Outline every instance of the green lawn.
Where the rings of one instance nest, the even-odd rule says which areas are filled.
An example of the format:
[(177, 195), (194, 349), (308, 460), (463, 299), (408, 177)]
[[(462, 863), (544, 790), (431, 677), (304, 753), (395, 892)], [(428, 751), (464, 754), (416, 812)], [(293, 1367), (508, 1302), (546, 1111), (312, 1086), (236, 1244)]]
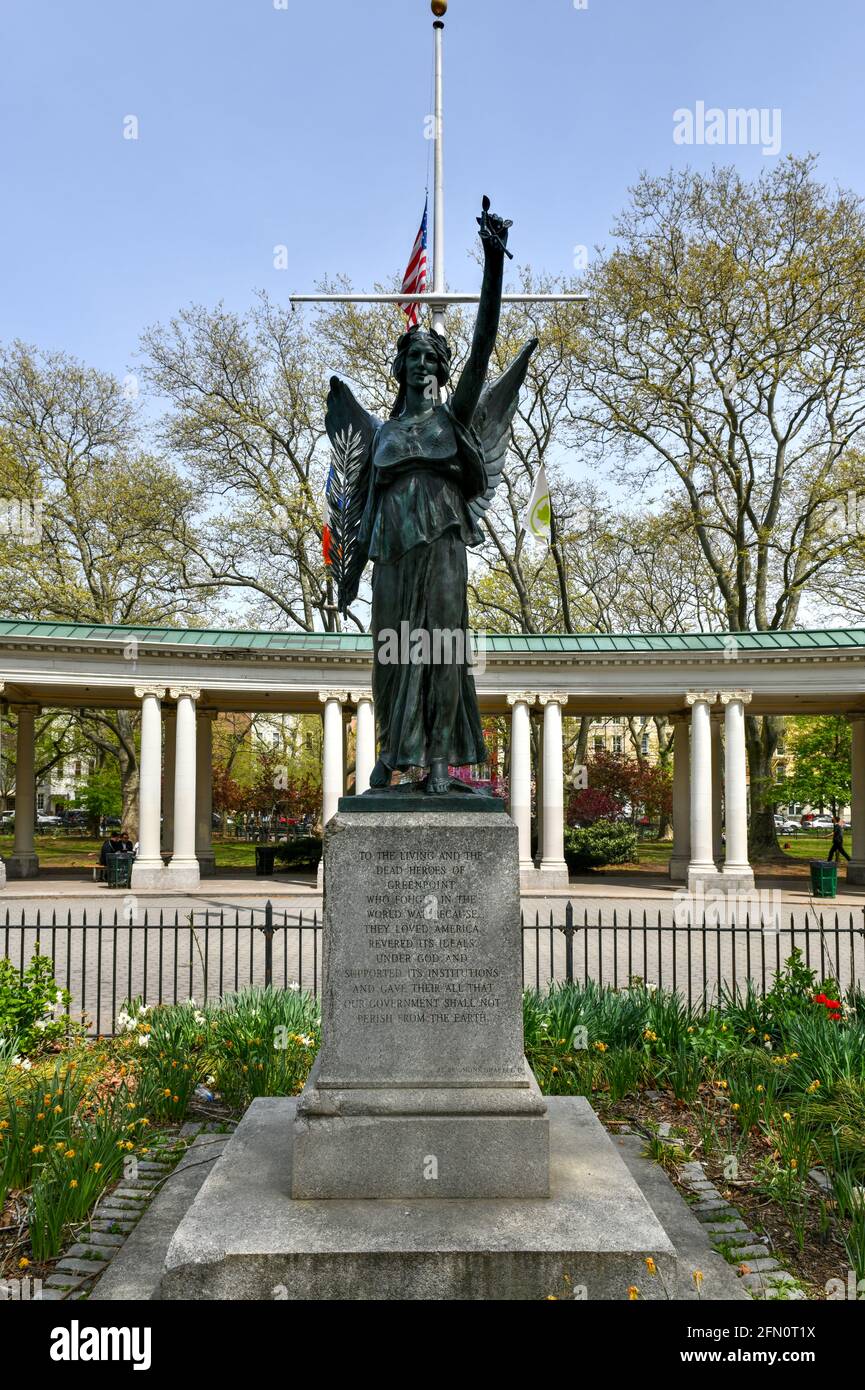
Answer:
[[(35, 841), (40, 863), (46, 868), (92, 868), (98, 861), (102, 839), (50, 832), (36, 834)], [(831, 841), (831, 836), (803, 833), (798, 836), (781, 836), (778, 841), (791, 860), (791, 870), (801, 872), (804, 868), (804, 861), (817, 858), (826, 859)], [(223, 870), (253, 870), (255, 861), (255, 847), (253, 843), (214, 835), (214, 846), (217, 868)], [(672, 842), (647, 840), (638, 843), (637, 862), (641, 868), (663, 872), (667, 869), (672, 847)], [(0, 855), (6, 857), (12, 853), (14, 842), (13, 834), (0, 835)], [(845, 848), (850, 852), (850, 834), (845, 836)], [(615, 872), (618, 866), (611, 866), (606, 872)]]
[[(798, 835), (779, 835), (779, 843), (786, 856), (792, 860), (791, 869), (795, 872), (801, 871), (804, 866), (803, 861), (807, 862), (812, 859), (826, 859), (831, 843), (831, 835), (803, 832)], [(638, 864), (664, 871), (668, 866), (672, 845), (670, 841), (652, 841), (648, 840), (638, 843)], [(851, 838), (848, 832), (844, 838), (845, 849), (851, 853)]]
[[(36, 851), (41, 865), (47, 868), (91, 868), (97, 864), (103, 840), (84, 836), (78, 836), (48, 831), (35, 836)], [(255, 847), (253, 843), (232, 838), (223, 840), (214, 835), (214, 846), (217, 868), (229, 870), (253, 869), (255, 861)], [(10, 834), (0, 835), (0, 855), (6, 857), (12, 853), (14, 845), (14, 836)]]

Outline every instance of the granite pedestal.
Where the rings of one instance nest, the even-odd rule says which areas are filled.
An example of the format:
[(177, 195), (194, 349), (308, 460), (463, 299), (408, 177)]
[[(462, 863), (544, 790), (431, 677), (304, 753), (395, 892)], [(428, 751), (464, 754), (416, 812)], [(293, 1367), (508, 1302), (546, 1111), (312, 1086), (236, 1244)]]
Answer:
[(548, 1193), (549, 1137), (545, 1102), (524, 1059), (522, 1034), (520, 909), (517, 829), (502, 810), (431, 810), (425, 797), (425, 809), (378, 813), (341, 809), (328, 824), (325, 837), (324, 972), (321, 1052), (296, 1108), (292, 1194), (296, 1198), (534, 1197)]
[[(292, 1098), (263, 1098), (253, 1102), (170, 1242), (158, 1297), (168, 1300), (524, 1300), (549, 1298), (627, 1301), (629, 1286), (637, 1286), (641, 1300), (675, 1298), (678, 1278), (675, 1249), (587, 1100), (555, 1097), (547, 1100), (551, 1137), (549, 1197), (516, 1199), (302, 1200), (292, 1199), (292, 1125), (297, 1102)], [(649, 1275), (646, 1259), (653, 1259), (658, 1273)]]

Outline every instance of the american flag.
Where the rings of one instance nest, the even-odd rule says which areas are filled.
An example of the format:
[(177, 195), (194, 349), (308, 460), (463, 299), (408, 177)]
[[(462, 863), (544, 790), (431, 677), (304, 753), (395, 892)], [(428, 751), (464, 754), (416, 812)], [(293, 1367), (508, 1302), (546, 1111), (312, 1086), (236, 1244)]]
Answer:
[[(411, 294), (425, 293), (427, 285), (427, 243), (428, 221), (428, 196), (427, 198), (420, 226), (401, 288), (404, 293)], [(408, 329), (414, 326), (419, 322), (419, 305), (415, 303), (406, 303), (401, 306), (406, 317)]]

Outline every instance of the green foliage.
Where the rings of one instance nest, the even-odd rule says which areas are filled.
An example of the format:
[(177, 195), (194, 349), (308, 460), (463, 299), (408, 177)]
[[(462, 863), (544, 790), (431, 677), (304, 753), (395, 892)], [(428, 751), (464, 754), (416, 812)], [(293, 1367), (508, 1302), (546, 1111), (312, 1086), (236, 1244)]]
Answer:
[(636, 861), (636, 833), (630, 826), (621, 823), (603, 820), (599, 820), (590, 826), (566, 828), (564, 839), (565, 859), (570, 870), (577, 871), (604, 866), (613, 863), (627, 863)]
[(55, 984), (51, 959), (36, 953), (22, 975), (9, 959), (0, 959), (0, 1045), (27, 1057), (68, 1035), (74, 1026), (67, 1012), (71, 996)]
[(851, 801), (851, 730), (849, 722), (843, 715), (822, 716), (790, 718), (787, 723), (787, 750), (792, 756), (792, 771), (783, 784), (785, 799), (804, 803), (813, 807), (826, 808), (835, 813)]
[(276, 859), (287, 867), (317, 869), (322, 853), (322, 842), (319, 836), (308, 836), (286, 841), (279, 845), (276, 851)]
[(122, 808), (121, 784), (119, 768), (115, 760), (111, 760), (91, 772), (83, 786), (80, 799), (89, 816), (95, 818), (105, 816), (120, 816)]
[(296, 1094), (302, 1089), (320, 1042), (320, 1004), (306, 991), (250, 988), (234, 996), (209, 1014), (210, 1034), (208, 1049), (216, 1086), (230, 1105), (245, 1106), (256, 1096)]
[(84, 1221), (102, 1189), (120, 1175), (125, 1157), (147, 1151), (140, 1146), (148, 1124), (126, 1075), (113, 1076), (111, 1085), (72, 1061), (56, 1063), (49, 1073), (12, 1067), (5, 1073), (0, 1091), (0, 1210), (9, 1190), (29, 1191), (29, 1234), (34, 1257), (40, 1261), (57, 1255), (65, 1243), (70, 1223)]

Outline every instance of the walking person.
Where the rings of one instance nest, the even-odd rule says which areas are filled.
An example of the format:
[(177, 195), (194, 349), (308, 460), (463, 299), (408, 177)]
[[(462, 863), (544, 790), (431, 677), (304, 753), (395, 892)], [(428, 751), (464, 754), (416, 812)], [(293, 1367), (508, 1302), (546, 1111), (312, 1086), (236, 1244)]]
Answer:
[(830, 862), (843, 856), (846, 861), (850, 862), (850, 856), (844, 848), (843, 839), (843, 824), (837, 815), (833, 819), (832, 843), (828, 856), (828, 861)]

